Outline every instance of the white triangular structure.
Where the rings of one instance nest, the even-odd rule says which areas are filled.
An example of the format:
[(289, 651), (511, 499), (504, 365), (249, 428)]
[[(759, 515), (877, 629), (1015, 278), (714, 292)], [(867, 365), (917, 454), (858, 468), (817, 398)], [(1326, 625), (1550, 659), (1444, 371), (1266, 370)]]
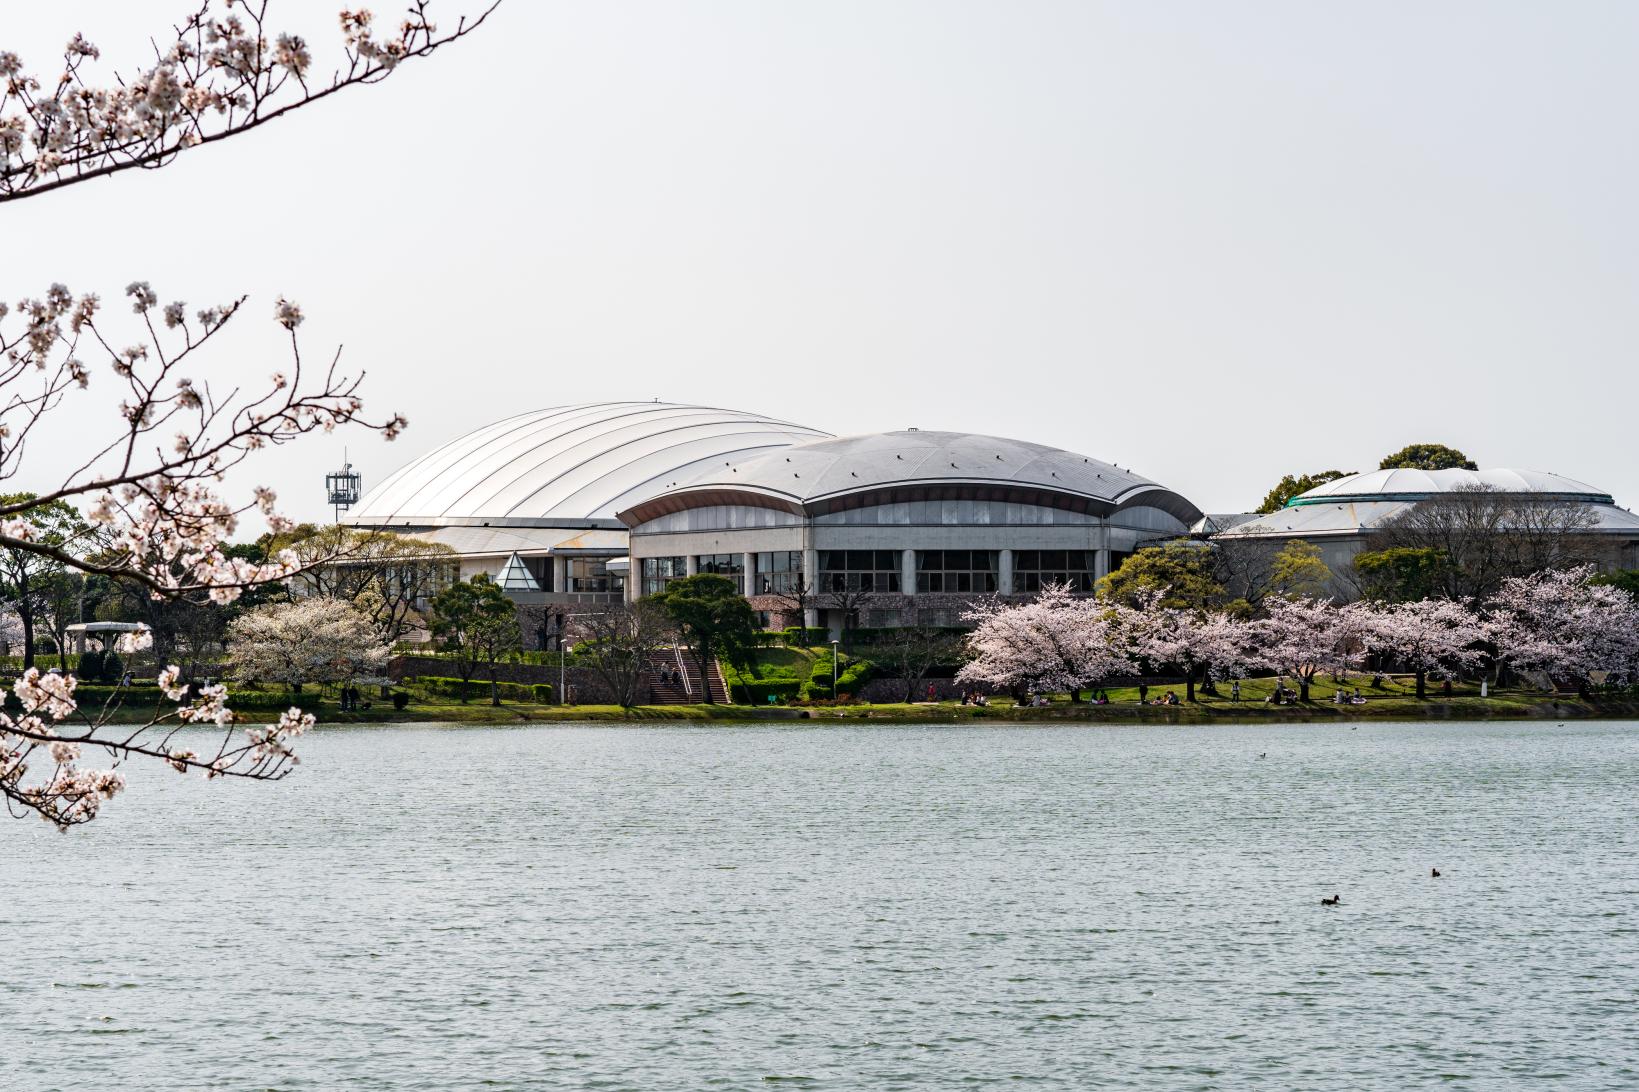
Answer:
[(508, 592), (541, 592), (540, 585), (515, 551), (509, 557), (495, 580), (502, 590)]

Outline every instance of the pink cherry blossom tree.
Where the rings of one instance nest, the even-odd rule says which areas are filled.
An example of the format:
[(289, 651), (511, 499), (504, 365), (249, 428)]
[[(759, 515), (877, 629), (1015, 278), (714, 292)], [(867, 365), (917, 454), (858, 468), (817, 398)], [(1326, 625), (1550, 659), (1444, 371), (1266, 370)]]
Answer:
[[(228, 557), (224, 547), (245, 515), (258, 511), (275, 531), (285, 527), (272, 490), (256, 486), (240, 501), (222, 495), (223, 477), (249, 459), (314, 432), (359, 425), (393, 438), (406, 426), (403, 417), (368, 418), (360, 396), (362, 375), (342, 371), (338, 353), (309, 361), (298, 335), (303, 310), (289, 299), (275, 301), (272, 318), (289, 351), (289, 365), (250, 391), (198, 377), (222, 329), (242, 312), (244, 296), (192, 308), (134, 280), (123, 292), (131, 312), (121, 320), (109, 318), (98, 295), (55, 284), (0, 310), (0, 481), (28, 480), (32, 492), (0, 504), (0, 547), (34, 554), (79, 570), (137, 583), (156, 596), (202, 595), (226, 604), (244, 589), (337, 559), (286, 554), (265, 565)], [(0, 201), (20, 200), (131, 169), (163, 167), (184, 150), (236, 136), (349, 88), (379, 82), (403, 64), (472, 33), (494, 7), (440, 35), (425, 0), (414, 0), (396, 31), (381, 33), (368, 10), (341, 12), (343, 63), (328, 80), (315, 80), (307, 40), (268, 26), (268, 2), (231, 1), (220, 18), (202, 3), (147, 66), (100, 84), (90, 78), (100, 50), (78, 33), (66, 46), (61, 75), (42, 80), (29, 74), (17, 54), (0, 49)], [(84, 710), (74, 698), (75, 678), (27, 671), (14, 687), (23, 714), (0, 713), (0, 793), (13, 815), (36, 814), (63, 829), (88, 821), (126, 784), (121, 765), (141, 757), (211, 777), (270, 779), (285, 776), (296, 760), (289, 745), (314, 719), (294, 708), (273, 725), (239, 727), (222, 687), (190, 688), (173, 665), (159, 674), (160, 688), (177, 707), (134, 726), (115, 727), (116, 709)], [(70, 427), (83, 437), (88, 456), (51, 485), (28, 455), (32, 438)], [(58, 503), (82, 507), (95, 534), (82, 541), (45, 541), (26, 517), (38, 507)], [(93, 422), (80, 392), (110, 373), (122, 397), (118, 418), (106, 429)], [(211, 747), (183, 744), (174, 729), (204, 724), (223, 733)], [(108, 770), (82, 768), (88, 750), (112, 760)], [(127, 656), (152, 642), (142, 633), (124, 641)]]
[(1243, 669), (1256, 659), (1252, 649), (1253, 632), (1247, 624), (1223, 612), (1165, 608), (1152, 601), (1145, 609), (1133, 611), (1128, 624), (1137, 658), (1153, 666), (1174, 665), (1184, 672), (1186, 683), (1186, 700), (1195, 703), (1197, 683), (1211, 672), (1227, 673)]
[(960, 670), (957, 681), (1010, 688), (1078, 694), (1080, 690), (1107, 677), (1133, 673), (1138, 666), (1122, 646), (1120, 626), (1114, 609), (1098, 601), (1073, 595), (1069, 585), (1047, 585), (1032, 602), (1011, 604), (994, 601), (978, 605), (965, 616), (977, 624), (966, 640), (971, 659)]
[(1593, 672), (1603, 670), (1619, 681), (1639, 678), (1639, 605), (1632, 595), (1615, 586), (1590, 583), (1595, 571), (1590, 565), (1570, 569), (1545, 571), (1504, 581), (1489, 611), (1489, 631), (1500, 661), (1517, 671), (1541, 671), (1554, 679), (1575, 681), (1584, 694)]
[(1367, 627), (1361, 609), (1356, 605), (1338, 607), (1326, 600), (1299, 597), (1269, 599), (1265, 604), (1266, 615), (1248, 625), (1252, 658), (1272, 670), (1295, 677), (1299, 681), (1300, 701), (1308, 701), (1312, 680), (1324, 670), (1343, 671), (1355, 665), (1365, 652)]
[(1426, 681), (1429, 676), (1448, 679), (1480, 666), (1488, 655), (1482, 645), (1488, 635), (1488, 627), (1472, 608), (1470, 600), (1438, 598), (1368, 606), (1360, 609), (1365, 625), (1366, 645), (1373, 651), (1385, 651), (1415, 672), (1417, 700), (1426, 700)]

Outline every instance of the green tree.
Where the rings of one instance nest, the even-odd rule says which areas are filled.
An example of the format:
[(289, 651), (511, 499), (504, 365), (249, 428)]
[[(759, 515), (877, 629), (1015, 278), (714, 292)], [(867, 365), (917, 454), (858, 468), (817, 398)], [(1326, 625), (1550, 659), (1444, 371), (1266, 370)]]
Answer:
[[(25, 668), (34, 666), (37, 624), (49, 617), (57, 584), (67, 568), (61, 560), (30, 549), (7, 546), (0, 548), (0, 597), (9, 600), (22, 625)], [(73, 507), (61, 500), (23, 508), (18, 515), (32, 527), (29, 541), (35, 545), (66, 552), (83, 543), (91, 530)], [(31, 492), (0, 495), (0, 506), (23, 505), (36, 498)]]
[(462, 682), (460, 699), (465, 703), (471, 678), (479, 664), (487, 665), (491, 686), (491, 705), (498, 705), (497, 665), (504, 655), (519, 648), (521, 637), (514, 603), (487, 574), (479, 573), (466, 582), (454, 582), (435, 597), (431, 604), (431, 631), (446, 651), (451, 652)]
[(1185, 539), (1176, 539), (1157, 547), (1145, 547), (1126, 559), (1120, 568), (1100, 579), (1096, 588), (1098, 597), (1136, 607), (1143, 606), (1151, 593), (1160, 593), (1159, 606), (1178, 609), (1205, 609), (1226, 599), (1226, 588), (1217, 577), (1212, 549), (1204, 544)]
[(1639, 569), (1624, 569), (1597, 575), (1591, 578), (1589, 583), (1596, 585), (1613, 585), (1627, 592), (1639, 600)]
[(1272, 558), (1270, 574), (1270, 592), (1287, 598), (1300, 597), (1318, 598), (1323, 595), (1332, 577), (1332, 572), (1322, 559), (1322, 552), (1319, 547), (1301, 540), (1291, 540)]
[(1458, 469), (1477, 470), (1478, 466), (1461, 451), (1441, 444), (1427, 443), (1410, 444), (1399, 451), (1384, 458), (1379, 465), (1379, 469), (1416, 469), (1427, 470)]
[(1262, 514), (1273, 513), (1283, 508), (1293, 498), (1321, 485), (1357, 473), (1353, 471), (1326, 470), (1310, 474), (1286, 475), (1267, 493), (1263, 501), (1256, 511)]
[(1353, 560), (1358, 585), (1364, 597), (1376, 601), (1394, 603), (1415, 601), (1437, 596), (1444, 587), (1449, 560), (1444, 551), (1435, 548), (1391, 547), (1382, 550), (1361, 552)]
[[(700, 667), (702, 680), (709, 679), (710, 664), (719, 657), (741, 664), (755, 643), (756, 617), (748, 602), (740, 595), (733, 581), (715, 574), (699, 574), (672, 581), (653, 598), (676, 627), (681, 639), (694, 655)], [(703, 687), (706, 703), (714, 702), (709, 684)]]

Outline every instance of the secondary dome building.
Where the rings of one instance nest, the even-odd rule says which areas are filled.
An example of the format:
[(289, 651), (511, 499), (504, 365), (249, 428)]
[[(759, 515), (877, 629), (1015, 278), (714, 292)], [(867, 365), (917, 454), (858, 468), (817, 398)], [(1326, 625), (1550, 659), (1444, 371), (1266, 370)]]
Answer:
[[(1522, 498), (1536, 507), (1579, 509), (1575, 521), (1565, 514), (1560, 518), (1593, 539), (1596, 558), (1607, 567), (1639, 568), (1639, 516), (1616, 505), (1612, 496), (1603, 490), (1560, 474), (1501, 468), (1475, 471), (1460, 469), (1437, 470), (1389, 469), (1346, 476), (1321, 485), (1293, 498), (1280, 510), (1243, 521), (1216, 534), (1213, 541), (1225, 544), (1302, 540), (1320, 547), (1323, 559), (1340, 581), (1356, 555), (1370, 547), (1372, 536), (1422, 503), (1443, 498), (1453, 500), (1477, 493), (1500, 498)], [(1332, 590), (1346, 597), (1351, 590), (1343, 581)]]
[(548, 408), (518, 414), (461, 436), (410, 462), (365, 494), (349, 520), (355, 526), (388, 530), (447, 545), (459, 556), (460, 578), (488, 572), (519, 602), (584, 603), (617, 600), (623, 595), (627, 531), (617, 512), (728, 460), (742, 460), (829, 434), (761, 415), (711, 407), (653, 402), (611, 402)]
[(1083, 592), (1145, 542), (1182, 535), (1203, 514), (1170, 489), (1110, 463), (1038, 444), (987, 436), (914, 430), (820, 439), (754, 454), (718, 458), (689, 478), (676, 478), (619, 511), (631, 532), (629, 596), (652, 595), (672, 579), (700, 572), (717, 572), (736, 581), (768, 625), (881, 626), (952, 623), (976, 594), (1031, 594), (1050, 581), (1068, 582)]

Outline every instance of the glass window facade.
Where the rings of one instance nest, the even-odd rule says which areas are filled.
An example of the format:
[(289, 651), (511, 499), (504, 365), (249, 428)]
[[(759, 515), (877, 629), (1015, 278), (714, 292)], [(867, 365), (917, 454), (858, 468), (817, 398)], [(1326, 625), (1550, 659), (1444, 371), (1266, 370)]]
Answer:
[(619, 574), (612, 574), (607, 571), (607, 558), (570, 558), (568, 562), (568, 572), (569, 592), (582, 592), (613, 593), (623, 591), (625, 578)]
[(705, 506), (668, 514), (638, 525), (633, 531), (637, 534), (704, 531), (797, 526), (802, 522), (801, 517), (787, 512), (766, 508), (746, 506)]
[(737, 591), (744, 595), (744, 576), (743, 555), (738, 553), (724, 553), (722, 554), (700, 555), (696, 556), (696, 572), (702, 574), (708, 573), (723, 576), (733, 581)]
[(1094, 590), (1095, 570), (1095, 551), (1067, 550), (1053, 550), (1039, 551), (1014, 551), (1012, 592), (1019, 594), (1039, 592), (1046, 584), (1069, 584), (1074, 592), (1090, 593)]
[(792, 592), (799, 584), (803, 570), (802, 551), (759, 552), (755, 557), (755, 572), (754, 594), (782, 594)]
[(917, 526), (1054, 525), (1086, 526), (1101, 522), (1098, 516), (1037, 505), (990, 500), (943, 499), (895, 502), (836, 511), (814, 517), (814, 523), (821, 525)]
[(901, 589), (901, 564), (899, 551), (890, 550), (819, 551), (820, 589), (827, 592), (861, 591), (883, 593), (898, 593)]
[(641, 562), (641, 594), (646, 596), (658, 593), (672, 580), (687, 576), (685, 558), (680, 556), (644, 558)]
[(998, 550), (929, 550), (917, 552), (917, 592), (922, 593), (982, 593), (995, 592), (998, 588)]

